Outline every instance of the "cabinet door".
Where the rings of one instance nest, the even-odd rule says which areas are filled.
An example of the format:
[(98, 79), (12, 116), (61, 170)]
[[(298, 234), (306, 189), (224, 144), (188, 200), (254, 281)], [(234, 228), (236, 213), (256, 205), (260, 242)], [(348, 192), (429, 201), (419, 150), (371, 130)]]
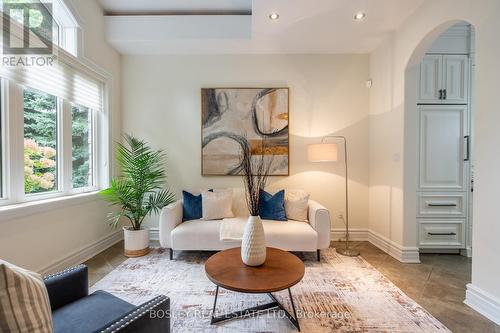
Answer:
[(442, 82), (443, 76), (442, 72), (443, 56), (439, 55), (426, 55), (423, 59), (420, 66), (420, 79), (419, 86), (418, 103), (427, 104), (437, 104), (442, 102), (440, 98), (439, 90), (442, 89)]
[(464, 161), (465, 149), (464, 151), (465, 141), (464, 136), (467, 135), (467, 106), (463, 105), (425, 105), (419, 106), (420, 129), (419, 150), (419, 189), (430, 191), (436, 190), (443, 191), (466, 191), (466, 162)]
[(444, 81), (442, 86), (445, 90), (444, 98), (442, 102), (448, 104), (468, 104), (468, 56), (464, 55), (447, 55), (443, 57)]

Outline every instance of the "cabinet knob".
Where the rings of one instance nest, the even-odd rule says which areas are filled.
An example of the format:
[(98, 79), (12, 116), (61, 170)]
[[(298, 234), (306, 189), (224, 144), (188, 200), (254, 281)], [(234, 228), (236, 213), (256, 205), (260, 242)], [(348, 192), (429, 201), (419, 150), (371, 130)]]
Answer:
[(443, 99), (443, 89), (440, 89), (439, 92), (439, 98), (440, 100)]

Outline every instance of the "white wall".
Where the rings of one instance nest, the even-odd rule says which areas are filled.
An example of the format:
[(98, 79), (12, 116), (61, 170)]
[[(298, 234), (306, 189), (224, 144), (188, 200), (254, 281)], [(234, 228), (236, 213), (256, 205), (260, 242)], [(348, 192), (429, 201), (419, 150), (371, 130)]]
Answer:
[[(290, 87), (290, 177), (272, 177), (270, 181), (274, 186), (286, 188), (301, 188), (310, 191), (313, 198), (325, 205), (334, 212), (344, 209), (344, 172), (343, 163), (312, 164), (307, 162), (306, 154), (307, 144), (318, 142), (321, 136), (334, 133), (347, 136), (349, 143), (351, 227), (356, 228), (367, 228), (368, 180), (368, 90), (365, 85), (368, 73), (368, 55), (239, 55), (235, 56), (211, 55), (187, 56), (124, 56), (122, 60), (123, 90), (123, 131), (145, 139), (156, 147), (164, 149), (168, 155), (168, 170), (169, 182), (178, 195), (182, 189), (195, 189), (213, 187), (242, 187), (241, 179), (237, 177), (201, 177), (201, 126), (200, 87)], [(334, 227), (342, 228), (341, 222), (336, 219)], [(158, 220), (152, 219), (151, 225), (156, 226)]]
[[(46, 271), (65, 263), (68, 256), (82, 250), (86, 250), (114, 232), (106, 223), (107, 205), (100, 200), (94, 200), (89, 202), (65, 207), (34, 215), (0, 221), (0, 258), (21, 266), (38, 271)], [(111, 108), (112, 131), (114, 139), (120, 139), (120, 55), (110, 47), (103, 39), (104, 23), (101, 7), (93, 0), (72, 0), (68, 3), (75, 11), (82, 24), (83, 33), (83, 55), (86, 59), (112, 75)]]
[[(370, 226), (398, 244), (411, 247), (416, 245), (415, 216), (411, 209), (415, 204), (413, 197), (416, 168), (414, 163), (415, 149), (413, 134), (402, 130), (415, 127), (414, 115), (404, 112), (414, 104), (410, 92), (413, 87), (405, 86), (405, 70), (412, 71), (432, 41), (432, 37), (436, 36), (458, 20), (464, 20), (473, 24), (476, 29), (477, 45), (476, 77), (475, 140), (475, 174), (472, 285), (495, 299), (497, 319), (500, 323), (500, 266), (499, 262), (500, 254), (500, 224), (495, 202), (500, 195), (500, 158), (498, 152), (500, 114), (497, 109), (498, 86), (495, 81), (500, 75), (498, 33), (500, 29), (500, 2), (493, 0), (472, 1), (468, 0), (427, 1), (382, 45), (371, 56), (370, 63), (374, 86), (370, 99), (371, 108), (370, 121)], [(401, 161), (394, 161), (395, 154), (401, 156)], [(380, 221), (390, 221), (389, 226), (381, 224)]]

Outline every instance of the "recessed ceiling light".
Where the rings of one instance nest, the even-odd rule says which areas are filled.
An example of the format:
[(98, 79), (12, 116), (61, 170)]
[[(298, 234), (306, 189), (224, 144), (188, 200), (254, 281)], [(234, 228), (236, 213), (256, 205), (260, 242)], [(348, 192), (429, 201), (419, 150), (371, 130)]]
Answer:
[(366, 17), (366, 13), (362, 12), (359, 12), (354, 15), (354, 19), (358, 21), (362, 20)]
[(277, 13), (271, 13), (269, 16), (270, 19), (273, 20), (278, 20), (279, 18), (279, 14)]

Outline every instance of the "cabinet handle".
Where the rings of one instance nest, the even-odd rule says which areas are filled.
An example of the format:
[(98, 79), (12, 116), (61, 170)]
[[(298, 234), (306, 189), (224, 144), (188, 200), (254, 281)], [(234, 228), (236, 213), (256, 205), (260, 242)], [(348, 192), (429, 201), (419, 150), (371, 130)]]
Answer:
[(466, 158), (465, 156), (464, 161), (469, 161), (470, 157), (470, 137), (471, 136), (467, 135), (463, 137), (466, 141)]
[(455, 207), (458, 205), (454, 203), (444, 204), (435, 204), (429, 203), (428, 206), (431, 207)]
[(447, 92), (445, 88), (443, 91), (443, 99), (446, 100), (447, 98)]
[(440, 100), (443, 99), (443, 89), (440, 89), (439, 92), (439, 98)]
[(436, 233), (428, 232), (428, 235), (435, 236), (435, 235), (450, 236), (454, 236), (457, 234), (453, 232), (445, 233)]

